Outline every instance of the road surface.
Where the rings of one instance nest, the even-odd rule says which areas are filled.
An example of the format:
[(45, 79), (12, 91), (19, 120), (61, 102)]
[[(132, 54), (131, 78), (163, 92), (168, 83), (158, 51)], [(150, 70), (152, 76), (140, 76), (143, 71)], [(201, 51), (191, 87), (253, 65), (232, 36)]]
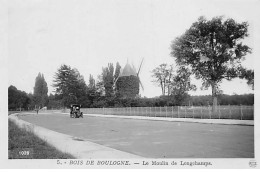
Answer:
[(130, 119), (91, 117), (86, 116), (77, 119), (71, 118), (68, 115), (55, 113), (46, 115), (42, 114), (36, 115), (25, 115), (18, 117), (31, 123), (62, 133), (74, 136), (79, 138), (79, 140), (86, 140), (116, 149), (148, 158), (254, 158), (254, 127), (252, 126), (231, 125), (209, 124), (193, 123), (177, 122), (157, 121)]

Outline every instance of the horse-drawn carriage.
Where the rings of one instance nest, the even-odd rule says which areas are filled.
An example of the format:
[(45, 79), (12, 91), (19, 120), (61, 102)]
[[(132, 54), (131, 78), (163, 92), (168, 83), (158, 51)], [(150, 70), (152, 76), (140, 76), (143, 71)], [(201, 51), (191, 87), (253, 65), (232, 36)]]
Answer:
[(80, 111), (81, 105), (77, 104), (72, 104), (70, 107), (70, 117), (73, 118), (81, 118), (79, 117), (83, 118), (83, 112)]

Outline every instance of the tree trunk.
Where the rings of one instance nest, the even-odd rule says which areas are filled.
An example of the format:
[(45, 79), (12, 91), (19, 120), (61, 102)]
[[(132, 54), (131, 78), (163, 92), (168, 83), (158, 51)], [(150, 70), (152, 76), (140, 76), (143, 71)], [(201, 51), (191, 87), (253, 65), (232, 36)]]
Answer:
[(211, 85), (212, 87), (212, 112), (213, 114), (217, 112), (217, 90), (216, 83), (213, 82)]

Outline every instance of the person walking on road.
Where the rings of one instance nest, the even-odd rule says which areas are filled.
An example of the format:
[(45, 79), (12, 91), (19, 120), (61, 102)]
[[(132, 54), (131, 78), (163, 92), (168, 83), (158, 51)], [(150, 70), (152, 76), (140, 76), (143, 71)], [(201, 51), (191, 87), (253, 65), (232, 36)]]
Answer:
[(40, 108), (36, 108), (36, 111), (38, 115), (39, 109)]

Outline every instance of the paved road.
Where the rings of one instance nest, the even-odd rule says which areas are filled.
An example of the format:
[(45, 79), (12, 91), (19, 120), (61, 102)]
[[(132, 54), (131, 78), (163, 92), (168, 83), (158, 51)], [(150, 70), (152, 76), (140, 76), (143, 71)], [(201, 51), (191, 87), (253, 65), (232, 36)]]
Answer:
[(84, 116), (84, 118), (76, 119), (69, 118), (69, 115), (59, 114), (53, 114), (49, 115), (30, 115), (20, 116), (20, 118), (31, 123), (65, 134), (72, 135), (82, 139), (130, 153), (149, 158), (254, 158), (254, 126), (225, 125), (176, 122), (154, 121), (144, 120), (96, 117), (90, 117)]

